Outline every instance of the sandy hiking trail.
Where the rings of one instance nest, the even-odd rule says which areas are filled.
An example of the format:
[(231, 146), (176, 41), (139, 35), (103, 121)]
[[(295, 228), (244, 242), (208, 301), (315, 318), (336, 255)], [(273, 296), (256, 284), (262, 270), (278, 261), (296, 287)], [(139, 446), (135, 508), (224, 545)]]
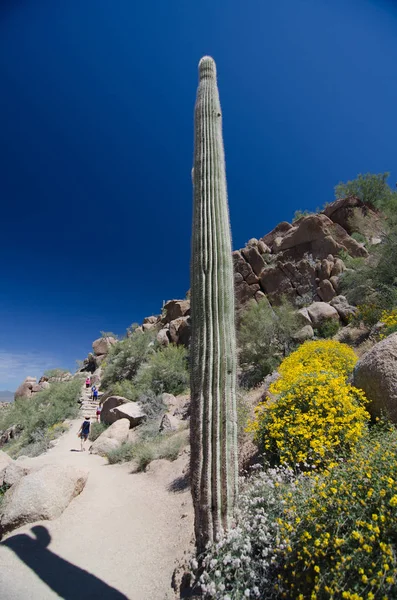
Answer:
[[(78, 419), (48, 452), (36, 458), (24, 459), (19, 462), (33, 468), (46, 464), (72, 465), (89, 471), (88, 481), (82, 493), (72, 501), (60, 517), (52, 521), (42, 521), (18, 528), (3, 538), (0, 548), (0, 597), (5, 600), (44, 600), (62, 597), (72, 600), (93, 598), (141, 600), (168, 600), (174, 598), (170, 579), (177, 560), (182, 559), (184, 551), (189, 548), (193, 530), (193, 518), (190, 491), (186, 489), (171, 491), (170, 486), (177, 484), (187, 463), (187, 453), (172, 463), (164, 460), (152, 462), (147, 473), (132, 473), (131, 464), (108, 465), (106, 459), (88, 453), (80, 451), (80, 441), (76, 435), (82, 421)], [(34, 525), (42, 526), (32, 531)]]

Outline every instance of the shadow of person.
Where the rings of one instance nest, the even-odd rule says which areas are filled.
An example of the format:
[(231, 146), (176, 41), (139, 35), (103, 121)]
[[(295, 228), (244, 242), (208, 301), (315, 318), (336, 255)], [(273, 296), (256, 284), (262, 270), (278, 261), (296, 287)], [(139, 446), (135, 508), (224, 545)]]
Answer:
[(18, 534), (10, 537), (0, 544), (11, 550), (44, 582), (59, 596), (67, 600), (93, 599), (116, 600), (129, 600), (125, 595), (88, 572), (68, 562), (48, 549), (51, 539), (49, 532), (44, 526), (33, 526), (31, 530), (36, 539), (24, 534)]

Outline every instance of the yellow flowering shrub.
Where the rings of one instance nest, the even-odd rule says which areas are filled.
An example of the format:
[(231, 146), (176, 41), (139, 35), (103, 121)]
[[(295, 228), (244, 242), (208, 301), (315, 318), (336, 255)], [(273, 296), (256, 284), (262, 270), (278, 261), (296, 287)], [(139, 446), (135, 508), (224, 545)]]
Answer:
[(333, 340), (323, 340), (321, 341), (308, 341), (303, 344), (294, 352), (284, 359), (277, 371), (282, 375), (270, 388), (270, 393), (275, 394), (285, 391), (303, 375), (324, 372), (330, 373), (347, 378), (351, 373), (357, 361), (357, 357), (353, 349), (347, 345)]
[(379, 429), (361, 439), (354, 454), (346, 461), (333, 468), (322, 473), (303, 478), (295, 489), (284, 494), (284, 515), (278, 519), (280, 530), (280, 542), (277, 549), (279, 569), (277, 585), (281, 597), (306, 599), (341, 598), (356, 600), (397, 598), (397, 510), (397, 432), (393, 427), (388, 431)]
[(397, 330), (397, 307), (392, 310), (388, 311), (383, 311), (380, 318), (380, 322), (386, 326), (382, 332), (380, 337), (382, 339), (386, 337)]
[(257, 441), (274, 462), (295, 466), (314, 465), (318, 467), (328, 465), (334, 461), (335, 455), (344, 453), (355, 445), (364, 432), (369, 416), (364, 407), (366, 400), (362, 391), (355, 388), (346, 382), (347, 376), (352, 370), (357, 359), (352, 349), (342, 343), (331, 341), (317, 341), (306, 343), (284, 360), (279, 369), (281, 377), (269, 387), (270, 394), (277, 395), (275, 402), (267, 399), (255, 408), (255, 419), (248, 425), (248, 430), (254, 433)]

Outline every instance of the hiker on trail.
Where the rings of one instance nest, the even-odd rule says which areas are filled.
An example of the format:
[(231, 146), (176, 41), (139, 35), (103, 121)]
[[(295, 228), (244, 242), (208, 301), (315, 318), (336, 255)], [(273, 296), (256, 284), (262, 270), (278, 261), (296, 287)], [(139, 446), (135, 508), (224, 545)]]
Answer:
[(81, 451), (85, 451), (84, 443), (87, 441), (89, 435), (90, 429), (90, 419), (89, 417), (85, 417), (85, 419), (81, 426), (77, 435), (80, 437), (81, 441)]
[(99, 404), (96, 410), (96, 414), (97, 422), (100, 422), (100, 417), (102, 408)]
[(97, 389), (95, 385), (92, 385), (91, 390), (91, 397), (93, 400), (94, 396), (94, 393), (96, 389)]
[(98, 400), (98, 390), (94, 385), (93, 394), (93, 399), (94, 401)]
[(89, 376), (86, 379), (85, 384), (87, 390), (91, 385), (91, 380)]

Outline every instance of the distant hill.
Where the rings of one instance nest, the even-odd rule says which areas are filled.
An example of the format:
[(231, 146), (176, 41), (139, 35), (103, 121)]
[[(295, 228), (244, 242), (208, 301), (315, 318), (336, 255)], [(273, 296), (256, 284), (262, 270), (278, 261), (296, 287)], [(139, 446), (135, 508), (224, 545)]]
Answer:
[(12, 402), (14, 399), (14, 392), (7, 390), (0, 391), (0, 402)]

